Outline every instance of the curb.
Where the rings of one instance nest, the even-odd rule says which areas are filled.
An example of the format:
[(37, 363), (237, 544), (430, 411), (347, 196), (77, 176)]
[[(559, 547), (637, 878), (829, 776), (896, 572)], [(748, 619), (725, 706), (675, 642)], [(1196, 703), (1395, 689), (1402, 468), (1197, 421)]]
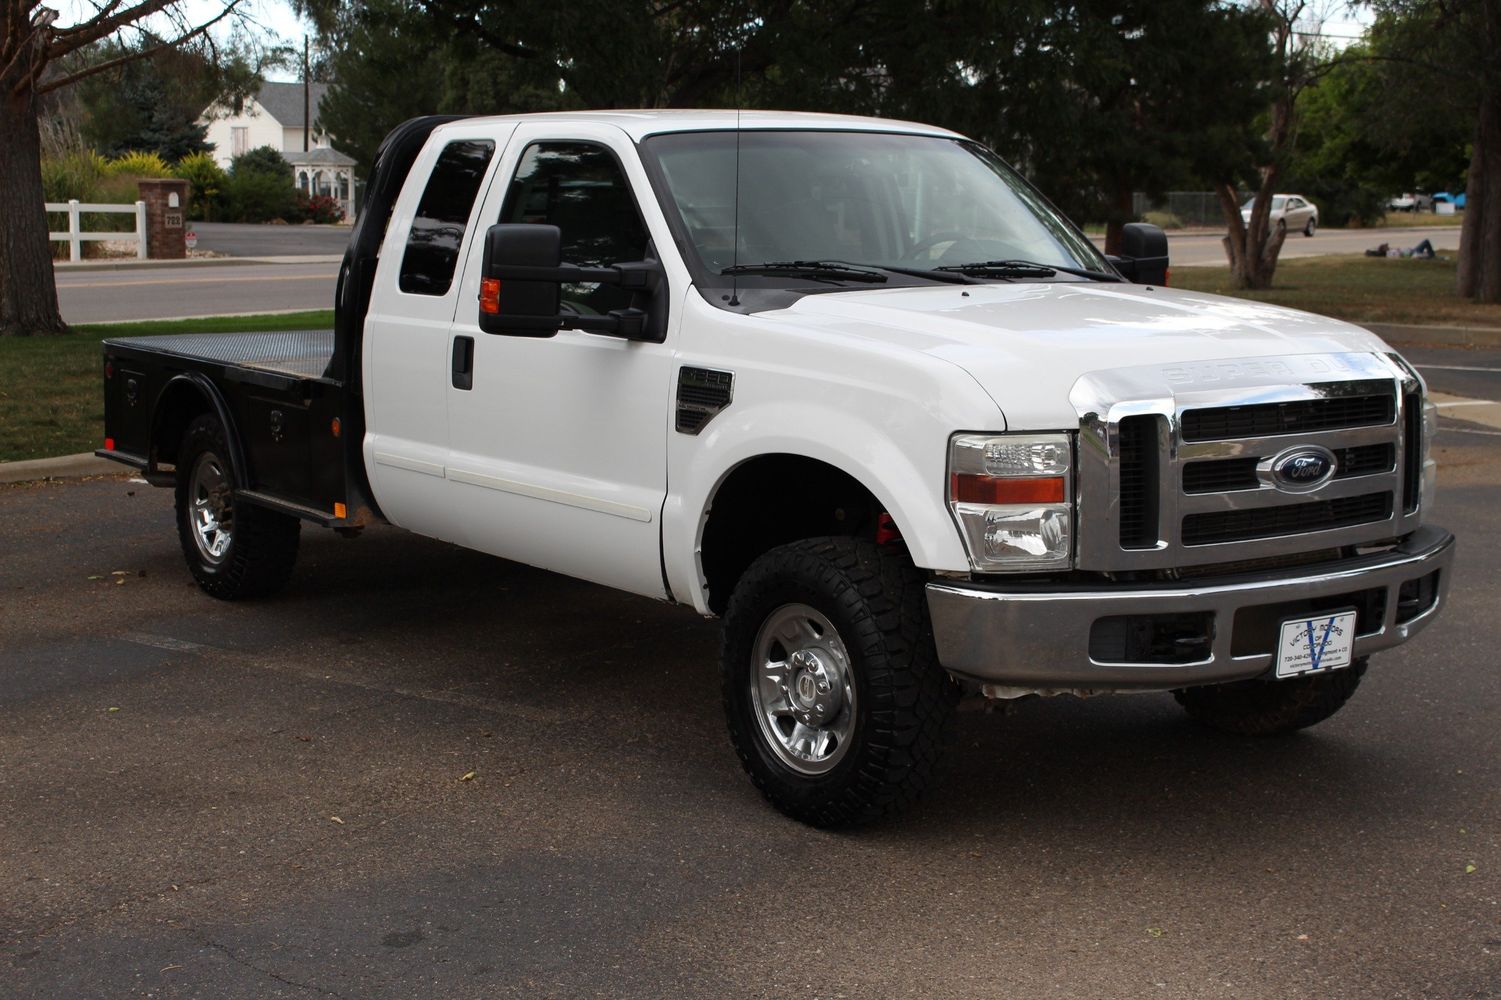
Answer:
[(1497, 348), (1501, 346), (1501, 328), (1461, 326), (1428, 326), (1366, 322), (1355, 324), (1369, 330), (1388, 342), (1398, 345), (1426, 345)]
[(8, 484), (42, 480), (72, 478), (130, 472), (129, 468), (117, 462), (97, 457), (89, 452), (69, 456), (4, 463), (0, 463), (0, 484)]

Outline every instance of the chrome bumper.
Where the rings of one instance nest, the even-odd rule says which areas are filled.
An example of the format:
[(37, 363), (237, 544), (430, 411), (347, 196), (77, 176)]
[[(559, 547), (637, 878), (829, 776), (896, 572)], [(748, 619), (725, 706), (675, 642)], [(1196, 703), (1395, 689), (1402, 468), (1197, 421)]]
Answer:
[[(1046, 691), (1162, 690), (1256, 677), (1272, 668), (1276, 635), (1241, 636), (1239, 646), (1260, 645), (1268, 651), (1234, 656), (1236, 616), (1242, 609), (1331, 598), (1381, 588), (1385, 591), (1381, 621), (1361, 621), (1353, 655), (1361, 656), (1405, 642), (1435, 618), (1447, 597), (1455, 545), (1453, 536), (1442, 529), (1424, 526), (1393, 550), (1297, 569), (1153, 584), (1110, 583), (1073, 589), (938, 582), (927, 584), (927, 595), (940, 663), (955, 675), (1000, 688)], [(1092, 633), (1101, 618), (1193, 615), (1207, 613), (1206, 655), (1189, 662), (1112, 661), (1091, 656)], [(1401, 586), (1437, 572), (1430, 605), (1398, 612)], [(1266, 632), (1265, 621), (1249, 626)]]

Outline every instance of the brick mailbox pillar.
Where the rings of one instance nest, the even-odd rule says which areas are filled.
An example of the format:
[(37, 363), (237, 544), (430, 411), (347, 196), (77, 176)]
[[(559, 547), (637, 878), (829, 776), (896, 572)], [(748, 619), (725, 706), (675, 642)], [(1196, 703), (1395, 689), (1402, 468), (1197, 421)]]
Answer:
[(138, 181), (139, 196), (145, 204), (147, 236), (147, 257), (153, 259), (184, 259), (187, 255), (185, 236), (187, 230), (186, 215), (190, 183), (180, 179), (153, 179)]

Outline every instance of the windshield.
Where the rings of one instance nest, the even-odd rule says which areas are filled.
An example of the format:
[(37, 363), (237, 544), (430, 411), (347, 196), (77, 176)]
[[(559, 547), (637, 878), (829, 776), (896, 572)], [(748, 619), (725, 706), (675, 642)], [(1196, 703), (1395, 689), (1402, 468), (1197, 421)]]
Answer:
[(1033, 188), (990, 152), (973, 143), (942, 137), (838, 131), (741, 131), (739, 161), (738, 252), (736, 245), (736, 132), (658, 134), (644, 144), (655, 159), (702, 269), (713, 279), (727, 268), (773, 262), (835, 261), (868, 266), (923, 269), (998, 260), (1024, 260), (1048, 265), (1105, 271), (1107, 264), (1090, 242), (1064, 221)]
[[(1282, 210), (1286, 201), (1286, 196), (1274, 196), (1271, 200), (1271, 211)], [(1254, 197), (1245, 202), (1242, 206), (1242, 211), (1249, 211), (1253, 208), (1255, 201)]]

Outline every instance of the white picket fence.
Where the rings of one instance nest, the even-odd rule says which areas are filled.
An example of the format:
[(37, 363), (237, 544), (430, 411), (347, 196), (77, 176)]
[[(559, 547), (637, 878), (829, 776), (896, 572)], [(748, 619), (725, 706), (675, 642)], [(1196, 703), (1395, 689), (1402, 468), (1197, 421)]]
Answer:
[(46, 212), (68, 213), (68, 231), (49, 232), (50, 240), (69, 242), (69, 260), (75, 262), (82, 260), (81, 246), (83, 241), (123, 240), (132, 235), (125, 232), (81, 232), (79, 216), (83, 213), (108, 213), (131, 214), (135, 216), (134, 238), (136, 243), (138, 259), (147, 259), (147, 232), (145, 202), (137, 200), (133, 205), (115, 204), (81, 203), (76, 199), (63, 203), (45, 203)]

